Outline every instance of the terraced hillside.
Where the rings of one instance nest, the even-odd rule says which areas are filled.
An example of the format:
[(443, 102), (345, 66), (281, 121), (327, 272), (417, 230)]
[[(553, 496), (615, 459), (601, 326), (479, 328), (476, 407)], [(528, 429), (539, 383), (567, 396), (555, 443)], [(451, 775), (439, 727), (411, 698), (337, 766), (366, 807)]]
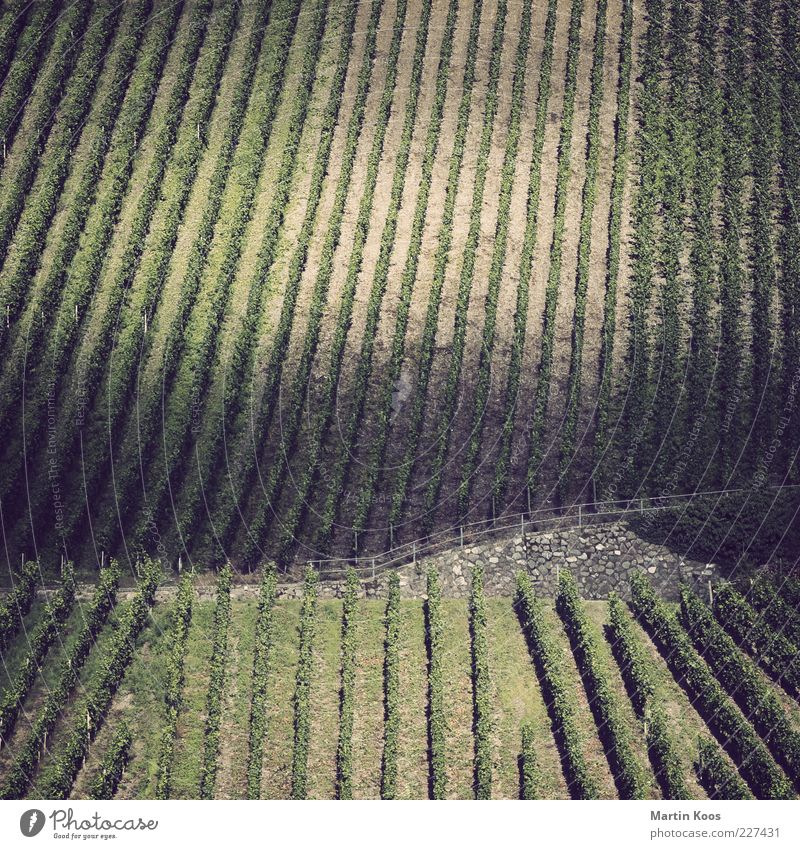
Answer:
[(286, 565), (324, 556), (368, 555), (443, 528), (533, 507), (798, 482), (798, 250), (798, 10), (794, 0), (252, 0), (8, 1), (0, 12), (0, 505), (5, 546), (13, 563), (22, 555), (100, 564), (102, 553), (254, 568), (269, 558)]
[(712, 606), (685, 589), (679, 608), (660, 601), (642, 575), (632, 581), (632, 601), (581, 601), (571, 574), (562, 569), (555, 603), (536, 597), (528, 574), (519, 573), (515, 599), (485, 596), (481, 569), (472, 572), (469, 599), (443, 599), (438, 572), (429, 570), (426, 600), (402, 597), (396, 572), (368, 600), (352, 571), (336, 596), (309, 570), (302, 585), (278, 588), (272, 570), (250, 585), (235, 584), (227, 567), (216, 580), (186, 574), (175, 587), (158, 589), (158, 565), (143, 563), (139, 585), (119, 591), (120, 570), (114, 561), (103, 569), (98, 585), (76, 591), (72, 571), (66, 570), (60, 588), (37, 595), (38, 567), (30, 563), (0, 610), (3, 660), (0, 712), (0, 794), (4, 798), (376, 798), (790, 798), (800, 787), (800, 653), (800, 584), (763, 576), (742, 595), (731, 584), (717, 587)]

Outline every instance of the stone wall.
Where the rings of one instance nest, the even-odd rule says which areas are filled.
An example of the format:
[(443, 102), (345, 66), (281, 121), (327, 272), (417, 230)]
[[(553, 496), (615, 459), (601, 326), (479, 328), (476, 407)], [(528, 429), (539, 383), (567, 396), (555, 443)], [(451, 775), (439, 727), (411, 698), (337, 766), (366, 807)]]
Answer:
[[(569, 568), (576, 577), (582, 596), (589, 599), (606, 598), (612, 592), (629, 597), (629, 576), (635, 571), (646, 571), (661, 596), (675, 600), (681, 580), (699, 586), (718, 579), (716, 566), (683, 559), (669, 549), (642, 540), (626, 523), (611, 523), (575, 529), (556, 530), (546, 533), (526, 534), (459, 548), (399, 568), (401, 591), (405, 597), (420, 597), (425, 594), (426, 572), (430, 565), (436, 566), (442, 578), (443, 592), (447, 597), (467, 597), (470, 571), (476, 564), (484, 567), (486, 593), (495, 596), (513, 596), (515, 572), (525, 570), (530, 574), (537, 594), (547, 596), (554, 595), (558, 569)], [(384, 575), (362, 583), (366, 597), (385, 597), (388, 578)], [(344, 582), (325, 582), (321, 587), (321, 595), (328, 597), (341, 595)], [(282, 585), (278, 591), (282, 597), (300, 597), (300, 584)]]

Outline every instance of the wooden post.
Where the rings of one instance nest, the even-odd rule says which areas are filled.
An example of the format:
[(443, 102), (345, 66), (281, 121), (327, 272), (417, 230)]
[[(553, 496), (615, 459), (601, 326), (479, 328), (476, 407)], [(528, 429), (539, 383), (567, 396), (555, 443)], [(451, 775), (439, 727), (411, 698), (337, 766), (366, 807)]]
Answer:
[(375, 568), (375, 559), (373, 556), (372, 561), (372, 577), (374, 581), (376, 575)]
[(579, 502), (578, 506), (578, 510), (579, 528), (582, 527), (582, 506)]
[(415, 565), (416, 563), (416, 541), (415, 539), (412, 543), (412, 561)]
[(393, 523), (390, 522), (389, 526), (390, 544), (390, 550), (394, 548), (393, 539)]
[(527, 503), (527, 511), (530, 516), (531, 513), (531, 496), (530, 487), (526, 485)]
[(709, 606), (713, 607), (713, 592), (712, 583), (709, 579), (708, 584)]
[(463, 550), (464, 545), (463, 528), (463, 526), (460, 526), (460, 546)]

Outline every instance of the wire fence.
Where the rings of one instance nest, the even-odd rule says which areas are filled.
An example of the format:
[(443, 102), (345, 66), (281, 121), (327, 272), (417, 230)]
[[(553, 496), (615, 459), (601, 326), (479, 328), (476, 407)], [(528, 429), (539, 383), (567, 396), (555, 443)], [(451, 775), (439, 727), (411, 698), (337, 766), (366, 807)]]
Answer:
[[(622, 520), (629, 516), (671, 509), (699, 498), (728, 495), (753, 491), (745, 488), (725, 489), (611, 501), (579, 503), (559, 508), (547, 507), (491, 518), (453, 527), (391, 547), (381, 553), (369, 555), (306, 560), (305, 564), (316, 569), (323, 580), (343, 579), (348, 569), (353, 568), (363, 580), (376, 578), (390, 569), (413, 563), (420, 559), (430, 557), (456, 547), (462, 547), (515, 531), (521, 533), (547, 532), (548, 528), (577, 529), (590, 525)], [(772, 491), (800, 489), (800, 485), (771, 486)], [(356, 536), (353, 547), (357, 550), (358, 541)]]

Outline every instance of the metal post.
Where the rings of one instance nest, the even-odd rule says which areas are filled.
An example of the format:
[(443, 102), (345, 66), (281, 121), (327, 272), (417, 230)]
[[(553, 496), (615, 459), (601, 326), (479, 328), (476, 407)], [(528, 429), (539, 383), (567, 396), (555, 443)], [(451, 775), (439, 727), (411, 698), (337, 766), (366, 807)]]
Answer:
[(523, 512), (521, 515), (521, 534), (524, 538), (525, 528), (525, 515)]
[(372, 561), (372, 575), (373, 581), (375, 578), (375, 559), (373, 556)]
[(416, 541), (415, 539), (412, 543), (412, 561), (415, 565), (416, 563)]
[(582, 506), (579, 502), (578, 506), (578, 510), (579, 528), (582, 527)]
[(530, 487), (528, 486), (526, 487), (527, 501), (527, 511), (530, 516), (531, 513), (531, 496)]
[(709, 606), (713, 607), (713, 592), (712, 583), (709, 579), (708, 584)]
[(393, 523), (390, 522), (389, 526), (390, 542), (390, 550), (394, 548), (393, 541)]

